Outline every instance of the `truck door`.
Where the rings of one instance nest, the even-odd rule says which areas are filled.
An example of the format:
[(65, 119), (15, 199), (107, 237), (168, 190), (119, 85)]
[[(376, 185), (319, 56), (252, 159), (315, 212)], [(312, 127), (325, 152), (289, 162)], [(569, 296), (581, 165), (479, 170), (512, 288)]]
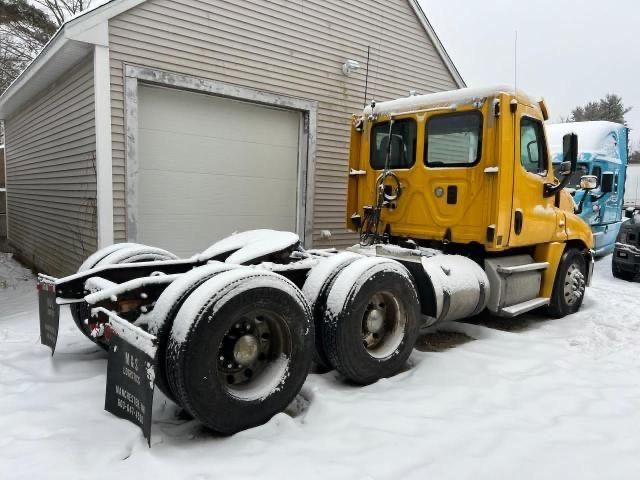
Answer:
[(540, 120), (532, 116), (527, 116), (526, 112), (516, 120), (517, 124), (514, 130), (515, 155), (514, 153), (513, 205), (509, 245), (513, 247), (538, 244), (552, 241), (557, 228), (556, 210), (554, 206), (555, 198), (551, 197), (545, 198), (543, 194), (545, 183), (553, 182), (553, 175), (549, 160), (543, 124)]

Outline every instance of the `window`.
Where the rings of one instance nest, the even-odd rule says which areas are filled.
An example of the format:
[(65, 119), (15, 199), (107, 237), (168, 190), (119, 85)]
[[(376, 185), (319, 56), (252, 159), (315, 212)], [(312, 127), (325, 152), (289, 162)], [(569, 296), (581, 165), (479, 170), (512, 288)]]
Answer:
[(591, 172), (592, 175), (597, 177), (598, 181), (598, 183), (599, 185), (601, 181), (602, 169), (600, 166), (596, 165), (597, 166), (593, 166), (592, 173)]
[(433, 116), (428, 119), (426, 126), (425, 163), (429, 167), (471, 166), (479, 162), (481, 156), (482, 136), (482, 115), (476, 111)]
[(407, 169), (412, 167), (415, 162), (415, 155), (417, 132), (417, 125), (414, 119), (403, 119), (395, 121), (392, 127), (392, 131), (390, 136), (390, 126), (389, 122), (379, 123), (372, 128), (371, 137), (371, 158), (370, 163), (372, 168), (378, 170), (384, 170), (387, 158), (387, 154), (390, 153), (388, 169)]
[(529, 172), (539, 174), (545, 174), (547, 170), (547, 156), (542, 123), (531, 118), (523, 117), (521, 120), (520, 132), (521, 136), (521, 165)]

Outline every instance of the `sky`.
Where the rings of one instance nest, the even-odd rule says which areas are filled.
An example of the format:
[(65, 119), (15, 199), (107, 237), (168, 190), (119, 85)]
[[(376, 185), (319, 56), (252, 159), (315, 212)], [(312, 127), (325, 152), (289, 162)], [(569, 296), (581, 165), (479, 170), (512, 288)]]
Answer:
[(634, 108), (626, 117), (632, 131), (632, 143), (635, 148), (640, 149), (640, 61), (637, 56), (640, 50), (640, 2), (636, 0), (539, 0), (524, 2), (509, 0), (419, 0), (426, 14), (467, 85), (472, 87), (499, 84), (514, 84), (514, 44), (517, 30), (517, 86), (531, 94), (545, 98), (552, 121), (560, 121), (560, 117), (566, 117), (575, 106), (599, 99), (608, 93), (615, 93), (621, 96), (625, 105)]

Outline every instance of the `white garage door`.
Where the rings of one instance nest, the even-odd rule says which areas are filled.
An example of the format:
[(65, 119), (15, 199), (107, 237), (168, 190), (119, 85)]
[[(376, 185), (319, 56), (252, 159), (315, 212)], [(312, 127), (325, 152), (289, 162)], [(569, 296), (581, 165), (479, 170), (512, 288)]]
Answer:
[(212, 96), (159, 87), (141, 86), (139, 90), (138, 151), (139, 170), (137, 177), (137, 242), (165, 248), (181, 256), (187, 256), (203, 250), (215, 241), (236, 231), (263, 228), (296, 231), (298, 196), (298, 170), (300, 113)]

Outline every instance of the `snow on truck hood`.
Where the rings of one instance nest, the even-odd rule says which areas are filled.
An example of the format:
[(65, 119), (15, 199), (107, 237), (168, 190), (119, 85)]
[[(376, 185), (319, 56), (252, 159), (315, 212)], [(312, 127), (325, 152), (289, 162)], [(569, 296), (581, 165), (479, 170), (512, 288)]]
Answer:
[(454, 108), (459, 105), (470, 104), (478, 100), (496, 96), (502, 94), (516, 95), (520, 102), (532, 105), (537, 105), (539, 101), (520, 90), (515, 91), (512, 86), (504, 85), (485, 87), (475, 88), (467, 88), (421, 95), (415, 95), (394, 100), (377, 103), (373, 109), (370, 105), (364, 109), (364, 114), (367, 115), (374, 113), (383, 114), (390, 114), (421, 110), (440, 107), (445, 108), (449, 107)]

